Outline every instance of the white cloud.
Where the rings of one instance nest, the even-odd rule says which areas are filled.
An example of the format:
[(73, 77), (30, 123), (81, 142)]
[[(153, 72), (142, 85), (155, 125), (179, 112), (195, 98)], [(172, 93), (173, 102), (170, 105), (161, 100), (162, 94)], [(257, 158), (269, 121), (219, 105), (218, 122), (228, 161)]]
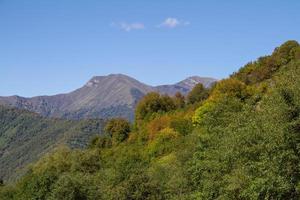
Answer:
[(128, 23), (124, 22), (120, 23), (114, 23), (114, 21), (111, 25), (114, 27), (116, 27), (127, 32), (129, 32), (133, 30), (141, 30), (145, 28), (145, 25), (142, 23)]
[(182, 20), (180, 20), (176, 18), (168, 17), (170, 18), (166, 18), (159, 26), (158, 24), (158, 27), (162, 27), (173, 28), (180, 26), (187, 26), (191, 23), (190, 22)]

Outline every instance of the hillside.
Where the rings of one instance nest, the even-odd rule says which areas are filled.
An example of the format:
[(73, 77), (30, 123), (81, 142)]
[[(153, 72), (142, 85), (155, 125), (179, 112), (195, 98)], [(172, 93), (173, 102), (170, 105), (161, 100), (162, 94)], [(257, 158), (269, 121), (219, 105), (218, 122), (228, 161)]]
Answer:
[(156, 91), (168, 94), (173, 96), (176, 92), (180, 92), (185, 95), (198, 83), (202, 83), (208, 87), (217, 80), (211, 78), (191, 77), (173, 85), (167, 85), (154, 87), (142, 83), (128, 76), (120, 74), (113, 74), (106, 76), (95, 76), (82, 87), (70, 93), (51, 96), (41, 96), (30, 98), (26, 98), (17, 96), (5, 97), (0, 97), (0, 105), (12, 106), (21, 109), (25, 109), (42, 115), (48, 117), (56, 117), (70, 119), (97, 118), (103, 118), (122, 117), (133, 120), (134, 116), (134, 108), (137, 102), (146, 94), (152, 91)]
[(9, 178), (11, 179), (24, 172), (24, 167), (28, 164), (35, 161), (47, 152), (60, 145), (67, 145), (76, 148), (84, 148), (92, 136), (101, 134), (104, 122), (100, 120), (93, 120), (75, 121), (55, 119), (48, 119), (27, 111), (14, 109), (1, 106), (0, 107), (0, 177), (5, 180)]
[(73, 150), (69, 148), (57, 148), (54, 152), (43, 157), (31, 167), (30, 171), (14, 185), (6, 184), (0, 187), (0, 199), (35, 199), (52, 200), (56, 199), (123, 200), (131, 199), (135, 200), (150, 199), (164, 200), (175, 199), (189, 200), (214, 199), (261, 199), (300, 200), (300, 44), (295, 41), (288, 41), (279, 47), (269, 56), (265, 56), (244, 66), (230, 77), (220, 81), (209, 90), (198, 84), (185, 98), (179, 95), (171, 97), (152, 92), (143, 97), (136, 106), (134, 123), (130, 126), (126, 120), (120, 119), (109, 120), (104, 129), (105, 134), (92, 139), (87, 149), (81, 150)]

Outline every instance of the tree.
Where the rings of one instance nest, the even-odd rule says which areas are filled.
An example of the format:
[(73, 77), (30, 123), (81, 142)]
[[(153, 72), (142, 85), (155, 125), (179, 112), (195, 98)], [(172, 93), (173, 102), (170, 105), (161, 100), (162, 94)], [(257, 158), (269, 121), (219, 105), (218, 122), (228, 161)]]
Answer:
[(204, 84), (198, 83), (192, 90), (189, 94), (188, 93), (187, 100), (188, 104), (193, 104), (197, 102), (200, 102), (206, 99), (207, 99), (208, 95), (208, 90), (202, 85)]
[(245, 83), (234, 78), (228, 78), (230, 79), (226, 79), (219, 82), (218, 83), (214, 89), (213, 93), (212, 91), (212, 96), (216, 97), (222, 95), (239, 98), (239, 99), (243, 100), (250, 96), (249, 92)]
[(59, 199), (70, 200), (84, 200), (99, 199), (103, 199), (101, 194), (102, 190), (99, 190), (99, 186), (95, 186), (95, 176), (93, 175), (88, 175), (80, 173), (65, 173), (67, 174), (62, 174), (56, 182), (51, 188), (51, 192), (47, 200), (55, 200)]
[(53, 184), (58, 180), (57, 173), (53, 170), (46, 169), (42, 174), (36, 174), (30, 173), (24, 177), (20, 184), (21, 188), (20, 193), (20, 197), (16, 199), (46, 199), (48, 198), (51, 191)]
[(128, 135), (130, 131), (130, 124), (127, 120), (120, 118), (116, 118), (108, 121), (104, 129), (105, 133), (111, 136), (113, 145), (116, 144), (120, 144), (118, 143), (122, 142), (128, 138)]
[(258, 104), (260, 108), (255, 110), (251, 102), (240, 100), (238, 93), (235, 89), (229, 90), (227, 86), (226, 93), (232, 95), (222, 95), (216, 98), (214, 102), (210, 99), (196, 111), (194, 121), (199, 129), (197, 129), (200, 141), (191, 165), (190, 171), (195, 189), (195, 194), (199, 195), (197, 199), (300, 199), (300, 167), (299, 149), (300, 135), (300, 101), (299, 97), (300, 93), (300, 71), (299, 64), (289, 63), (284, 70), (273, 79), (273, 85)]
[(271, 78), (273, 74), (279, 70), (282, 67), (290, 62), (294, 60), (300, 59), (300, 46), (298, 42), (297, 41), (293, 41), (291, 40), (286, 42), (279, 47), (276, 48), (272, 54), (272, 55), (268, 56), (260, 57), (257, 61), (249, 63), (239, 70), (239, 72), (232, 75), (247, 84), (255, 84)]
[(152, 93), (148, 93), (138, 104), (136, 108), (136, 121), (143, 120), (148, 118), (151, 117), (152, 114), (157, 113), (164, 113), (175, 109), (176, 107), (174, 102), (172, 98), (166, 95), (161, 95), (155, 92), (150, 92)]
[(111, 147), (112, 143), (111, 145), (112, 140), (111, 142), (111, 137), (107, 135), (102, 135), (100, 136), (96, 136), (92, 138), (88, 146), (90, 148), (106, 148)]
[(177, 108), (183, 108), (185, 104), (185, 97), (179, 92), (177, 92), (174, 97), (173, 100), (174, 98), (174, 103)]

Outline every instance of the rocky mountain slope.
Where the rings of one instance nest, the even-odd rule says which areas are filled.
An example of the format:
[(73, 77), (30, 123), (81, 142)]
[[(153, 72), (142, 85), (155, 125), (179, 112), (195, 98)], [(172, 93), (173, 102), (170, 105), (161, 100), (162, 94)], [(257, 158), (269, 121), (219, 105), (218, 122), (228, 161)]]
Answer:
[(197, 83), (201, 83), (208, 87), (217, 79), (193, 76), (173, 85), (164, 85), (155, 87), (144, 84), (128, 76), (120, 74), (112, 74), (107, 76), (95, 76), (82, 87), (70, 93), (51, 96), (39, 96), (31, 98), (26, 98), (18, 96), (0, 97), (0, 105), (4, 105), (27, 110), (40, 114), (47, 117), (54, 117), (70, 119), (95, 118), (100, 118), (123, 117), (130, 119), (133, 119), (133, 111), (136, 104), (144, 95), (152, 91), (156, 91), (170, 95), (174, 95), (177, 91), (183, 94), (187, 94)]

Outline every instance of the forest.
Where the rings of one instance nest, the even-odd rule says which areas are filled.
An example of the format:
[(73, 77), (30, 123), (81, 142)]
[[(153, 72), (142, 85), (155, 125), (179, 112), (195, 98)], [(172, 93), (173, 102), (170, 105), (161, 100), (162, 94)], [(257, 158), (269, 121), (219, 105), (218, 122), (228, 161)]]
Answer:
[(152, 92), (147, 95), (137, 104), (133, 123), (121, 118), (110, 119), (105, 125), (104, 132), (91, 139), (86, 149), (71, 148), (60, 144), (50, 153), (30, 165), (26, 173), (14, 182), (0, 182), (0, 199), (7, 200), (106, 200), (162, 200), (167, 199), (194, 200), (233, 199), (237, 200), (260, 199), (289, 199), (296, 200), (300, 199), (300, 44), (296, 41), (287, 41), (273, 51), (271, 55), (261, 57), (247, 64), (227, 78), (219, 81), (210, 88), (206, 88), (199, 84), (186, 96), (178, 93), (173, 97)]

